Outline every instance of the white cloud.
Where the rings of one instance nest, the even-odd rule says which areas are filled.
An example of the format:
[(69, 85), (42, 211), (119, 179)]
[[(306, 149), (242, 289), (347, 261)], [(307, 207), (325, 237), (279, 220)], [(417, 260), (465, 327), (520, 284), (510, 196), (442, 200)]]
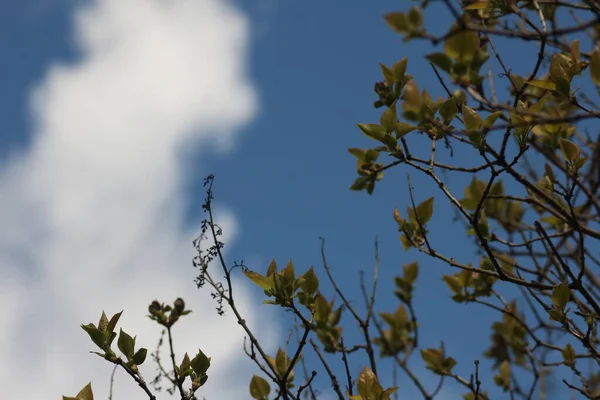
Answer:
[[(96, 322), (103, 308), (110, 314), (125, 309), (120, 325), (131, 334), (138, 334), (138, 343), (153, 350), (161, 330), (145, 316), (149, 302), (155, 298), (170, 302), (180, 295), (195, 312), (181, 321), (175, 329), (177, 354), (202, 348), (214, 360), (205, 394), (208, 398), (246, 398), (247, 380), (232, 386), (231, 371), (242, 365), (241, 328), (230, 318), (218, 318), (207, 290), (198, 291), (192, 281), (192, 239), (197, 232), (186, 232), (182, 227), (182, 155), (192, 146), (224, 150), (230, 148), (239, 129), (249, 122), (257, 111), (256, 93), (246, 74), (249, 30), (248, 20), (225, 0), (97, 0), (75, 9), (75, 38), (81, 59), (71, 64), (54, 64), (32, 94), (31, 113), (35, 126), (31, 148), (6, 163), (0, 171), (0, 266), (0, 301), (5, 310), (0, 338), (0, 384), (3, 398), (51, 399), (74, 394), (90, 380), (99, 399), (107, 396), (111, 364), (86, 352), (95, 348), (78, 324)], [(144, 398), (142, 391), (122, 372), (118, 373), (114, 399)], [(236, 293), (249, 321), (256, 323), (269, 317), (257, 314), (240, 284)], [(221, 213), (220, 222), (230, 242), (237, 228), (231, 214)], [(154, 375), (154, 365), (149, 358), (142, 371), (149, 381)], [(268, 342), (277, 332), (263, 332)]]

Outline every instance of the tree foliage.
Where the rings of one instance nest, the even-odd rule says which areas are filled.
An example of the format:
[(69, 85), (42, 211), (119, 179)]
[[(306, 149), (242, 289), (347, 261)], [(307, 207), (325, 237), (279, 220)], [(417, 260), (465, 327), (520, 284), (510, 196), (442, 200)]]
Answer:
[[(485, 308), (498, 317), (491, 327), (490, 344), (481, 355), (493, 363), (494, 381), (481, 381), (478, 360), (457, 360), (442, 347), (428, 348), (421, 343), (414, 303), (419, 273), (418, 262), (408, 263), (394, 280), (397, 305), (389, 309), (376, 308), (377, 264), (370, 290), (361, 276), (360, 291), (364, 298), (363, 311), (338, 286), (322, 249), (323, 271), (334, 292), (325, 291), (313, 267), (299, 272), (291, 260), (282, 268), (275, 260), (263, 271), (252, 271), (240, 264), (228, 265), (222, 253), (221, 231), (212, 218), (212, 176), (207, 179), (206, 219), (196, 246), (200, 255), (193, 262), (200, 271), (196, 282), (200, 288), (209, 287), (218, 303), (218, 312), (232, 311), (247, 336), (246, 354), (256, 363), (259, 372), (249, 380), (249, 395), (256, 400), (318, 398), (314, 383), (317, 374), (330, 380), (331, 394), (340, 399), (391, 399), (398, 389), (383, 368), (392, 365), (404, 372), (424, 399), (434, 399), (447, 378), (461, 385), (465, 400), (488, 399), (493, 386), (505, 392), (507, 398), (544, 399), (546, 379), (554, 369), (569, 371), (579, 379), (577, 384), (562, 381), (579, 398), (600, 398), (600, 381), (597, 324), (600, 317), (600, 259), (596, 250), (600, 239), (600, 137), (597, 123), (600, 117), (600, 5), (596, 0), (511, 0), (437, 1), (421, 0), (407, 10), (388, 13), (383, 19), (403, 41), (422, 41), (433, 49), (423, 60), (401, 59), (389, 66), (379, 63), (382, 76), (375, 84), (375, 107), (382, 110), (378, 123), (357, 123), (359, 130), (376, 143), (371, 148), (349, 148), (356, 162), (358, 176), (349, 189), (373, 194), (389, 169), (404, 169), (435, 185), (438, 194), (426, 199), (415, 199), (409, 175), (406, 211), (390, 210), (399, 232), (400, 245), (407, 251), (422, 253), (446, 265), (442, 278), (452, 301)], [(265, 303), (289, 311), (296, 319), (296, 344), (289, 341), (273, 355), (267, 353), (237, 308), (232, 292), (232, 274), (239, 271), (264, 291)], [(178, 365), (172, 350), (172, 326), (188, 312), (180, 298), (172, 306), (153, 301), (148, 315), (167, 330), (172, 365), (159, 367), (181, 399), (192, 399), (206, 381), (210, 360), (201, 350), (192, 360), (186, 353)], [(150, 399), (156, 398), (137, 367), (146, 359), (146, 349), (135, 349), (135, 337), (115, 330), (121, 312), (108, 319), (104, 313), (97, 324), (81, 325), (101, 351), (95, 353), (129, 373)], [(469, 237), (479, 263), (469, 263), (469, 251), (460, 251), (464, 259), (438, 251), (434, 233), (437, 225), (450, 217), (436, 212), (442, 202), (449, 202), (458, 222), (448, 234)], [(420, 356), (429, 373), (439, 376), (439, 384), (429, 388), (409, 366), (409, 359)], [(523, 65), (511, 66), (507, 55), (500, 52), (502, 41), (511, 51), (522, 46), (535, 49), (531, 60), (520, 60)], [(443, 89), (444, 95), (434, 99), (410, 73), (412, 67), (431, 69), (430, 91)], [(429, 33), (427, 20), (444, 11), (450, 22), (444, 34)], [(345, 319), (355, 322), (362, 339), (358, 344), (347, 341), (341, 321)], [(471, 177), (461, 194), (448, 180), (451, 174)], [(457, 363), (472, 364), (472, 373), (464, 377), (454, 371)], [(349, 358), (366, 366), (357, 376), (350, 374)], [(74, 397), (64, 399), (93, 399), (90, 384)], [(307, 367), (305, 354), (310, 352), (318, 362)], [(208, 237), (213, 245), (203, 250), (199, 243)], [(110, 347), (115, 337), (123, 359)], [(415, 143), (428, 144), (424, 153)], [(584, 360), (592, 362), (593, 368), (584, 368)]]

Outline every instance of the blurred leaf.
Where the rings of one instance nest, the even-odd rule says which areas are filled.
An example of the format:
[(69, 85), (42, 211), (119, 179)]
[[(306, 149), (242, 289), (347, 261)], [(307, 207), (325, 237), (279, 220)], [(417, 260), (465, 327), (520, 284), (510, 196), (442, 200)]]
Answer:
[(397, 121), (396, 108), (395, 103), (385, 110), (382, 114), (380, 120), (381, 125), (387, 133), (393, 132), (396, 128)]
[[(464, 30), (450, 36), (444, 43), (444, 49), (446, 54), (450, 57), (456, 60), (470, 62), (479, 48), (479, 39), (476, 32), (469, 30)], [(458, 24), (451, 28), (454, 30), (461, 29)]]
[(561, 310), (568, 304), (570, 297), (570, 292), (567, 281), (564, 281), (554, 287), (551, 297), (552, 301), (557, 308)]
[(444, 280), (453, 293), (458, 294), (462, 293), (463, 285), (462, 287), (461, 281), (458, 276), (454, 275), (444, 275), (442, 279)]
[(257, 273), (253, 271), (248, 270), (244, 271), (244, 273), (248, 278), (258, 285), (264, 290), (269, 291), (274, 289), (274, 282), (272, 278), (263, 276), (258, 273)]
[(194, 371), (198, 376), (202, 376), (206, 374), (210, 366), (211, 358), (206, 356), (199, 348), (197, 355), (191, 360), (190, 365)]
[(363, 399), (377, 398), (377, 395), (383, 390), (376, 377), (372, 370), (367, 367), (365, 367), (359, 375), (357, 382), (357, 392), (361, 395)]
[(404, 278), (406, 282), (410, 284), (414, 283), (418, 276), (418, 262), (414, 262), (409, 264), (404, 264), (403, 268), (404, 272)]
[(457, 109), (456, 102), (455, 98), (450, 98), (442, 103), (439, 109), (439, 112), (443, 119), (445, 124), (449, 124), (456, 115), (458, 111)]
[(360, 124), (360, 123), (356, 125), (361, 129), (361, 130), (364, 134), (373, 139), (378, 141), (382, 141), (386, 134), (386, 132), (384, 128), (380, 125), (374, 124)]
[(578, 145), (566, 139), (560, 138), (560, 148), (563, 155), (566, 160), (571, 161), (576, 161), (579, 157), (580, 151)]
[(398, 138), (402, 137), (412, 131), (416, 129), (416, 127), (411, 125), (404, 122), (398, 122), (396, 125), (396, 130), (397, 136)]
[(484, 129), (490, 129), (496, 121), (501, 114), (502, 116), (502, 112), (498, 111), (497, 111), (490, 114), (484, 119), (483, 124), (482, 123)]
[(529, 85), (542, 89), (544, 89), (553, 91), (557, 90), (556, 83), (553, 82), (549, 80), (533, 80), (525, 83)]
[(575, 351), (571, 344), (568, 344), (563, 348), (562, 353), (564, 361), (564, 364), (570, 367), (575, 365), (575, 361), (576, 355)]
[(252, 398), (259, 400), (265, 400), (267, 399), (271, 389), (269, 384), (266, 380), (259, 376), (253, 374), (250, 384), (249, 388)]
[(395, 31), (399, 33), (407, 33), (411, 31), (412, 27), (405, 13), (399, 12), (395, 12), (393, 13), (389, 13), (384, 16), (384, 18), (390, 28)]
[(596, 48), (592, 54), (591, 58), (590, 59), (590, 66), (589, 66), (591, 78), (594, 83), (598, 86), (600, 86), (600, 49)]
[(433, 53), (425, 56), (426, 59), (428, 60), (434, 65), (446, 72), (450, 72), (452, 65), (452, 60), (447, 54), (443, 53)]
[(462, 107), (462, 112), (466, 129), (471, 130), (477, 130), (481, 128), (482, 124), (482, 118), (472, 109), (463, 104)]
[(381, 63), (379, 63), (379, 65), (385, 80), (389, 85), (392, 85), (395, 81), (395, 77), (391, 69), (385, 65)]
[(304, 280), (301, 285), (301, 289), (305, 292), (309, 294), (313, 294), (317, 292), (319, 285), (319, 281), (316, 275), (312, 266), (303, 274)]
[(489, 0), (477, 0), (465, 7), (463, 7), (463, 10), (471, 11), (474, 10), (484, 10), (489, 8), (490, 6)]
[(427, 223), (431, 218), (433, 213), (433, 205), (434, 197), (430, 197), (418, 205), (417, 206), (415, 211), (420, 221), (423, 225)]
[(407, 66), (408, 59), (406, 57), (401, 60), (397, 62), (392, 66), (392, 70), (393, 74), (397, 81), (400, 81), (405, 79), (405, 75)]

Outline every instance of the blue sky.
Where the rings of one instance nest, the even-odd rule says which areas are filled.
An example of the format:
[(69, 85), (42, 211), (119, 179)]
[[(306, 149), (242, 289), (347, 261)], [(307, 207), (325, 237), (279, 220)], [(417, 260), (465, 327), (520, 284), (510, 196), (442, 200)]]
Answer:
[[(457, 371), (467, 378), (488, 343), (490, 321), (498, 319), (478, 307), (453, 305), (440, 275), (456, 271), (401, 248), (391, 210), (409, 205), (405, 168), (390, 173), (372, 196), (347, 190), (355, 176), (355, 162), (345, 149), (373, 145), (353, 124), (378, 121), (380, 111), (373, 109), (373, 83), (381, 79), (378, 61), (389, 65), (408, 55), (408, 72), (436, 96), (443, 93), (422, 55), (432, 51), (421, 42), (405, 44), (385, 25), (381, 15), (405, 6), (393, 1), (307, 4), (296, 0), (227, 1), (155, 0), (77, 2), (64, 0), (30, 0), (0, 4), (0, 76), (6, 77), (0, 87), (0, 198), (3, 203), (0, 254), (4, 282), (0, 282), (0, 301), (14, 305), (8, 320), (16, 328), (0, 337), (3, 360), (34, 363), (42, 383), (31, 398), (49, 398), (74, 393), (90, 379), (101, 398), (106, 392), (110, 366), (86, 353), (92, 346), (77, 325), (97, 320), (100, 311), (126, 310), (121, 323), (152, 349), (160, 331), (143, 319), (147, 304), (156, 297), (168, 302), (181, 294), (195, 312), (181, 328), (181, 348), (192, 351), (197, 345), (213, 357), (214, 369), (205, 393), (245, 399), (246, 381), (231, 386), (225, 379), (231, 371), (248, 378), (251, 365), (243, 359), (239, 330), (233, 320), (215, 317), (211, 297), (194, 289), (191, 239), (198, 233), (203, 197), (202, 179), (209, 173), (216, 174), (215, 193), (220, 222), (226, 230), (229, 260), (244, 260), (250, 268), (263, 272), (273, 257), (282, 265), (291, 257), (300, 272), (313, 265), (322, 276), (319, 236), (327, 238), (327, 256), (341, 285), (359, 303), (359, 270), (372, 271), (374, 239), (378, 237), (381, 254), (380, 311), (396, 310), (391, 280), (404, 264), (419, 259), (421, 270), (416, 301), (421, 327), (421, 342), (435, 348), (443, 338), (449, 354), (458, 360)], [(283, 314), (260, 304), (260, 293), (242, 279), (236, 282), (249, 318), (270, 348), (284, 342), (287, 331)], [(475, 262), (473, 249), (452, 224), (450, 209), (440, 198), (435, 205), (439, 221), (433, 234), (438, 250)], [(0, 367), (2, 386), (15, 396), (23, 391), (25, 365)], [(411, 176), (417, 199), (423, 200), (436, 193), (434, 185), (412, 171)], [(130, 398), (138, 389), (123, 376), (118, 383), (119, 398)], [(512, 49), (509, 58), (518, 72), (531, 49)], [(443, 32), (448, 22), (443, 13), (427, 22), (436, 32)], [(438, 380), (423, 370), (416, 354), (414, 365), (431, 389)], [(449, 382), (441, 397), (451, 399), (464, 392)], [(400, 392), (410, 398), (416, 390), (401, 376)], [(470, 176), (451, 180), (459, 195)], [(486, 388), (494, 390), (487, 363), (483, 364)], [(427, 151), (428, 141), (415, 137), (415, 149)], [(367, 360), (356, 358), (351, 366), (358, 372)], [(442, 150), (440, 157), (451, 160)]]

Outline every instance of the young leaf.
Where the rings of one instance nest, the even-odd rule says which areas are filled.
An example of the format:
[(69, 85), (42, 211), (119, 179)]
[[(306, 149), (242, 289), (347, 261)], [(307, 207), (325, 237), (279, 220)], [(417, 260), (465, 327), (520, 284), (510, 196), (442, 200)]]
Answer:
[(251, 380), (249, 387), (250, 393), (252, 397), (257, 400), (265, 400), (267, 399), (271, 389), (269, 384), (266, 380), (259, 376), (254, 375)]
[(209, 369), (210, 365), (211, 358), (206, 356), (199, 348), (197, 355), (192, 359), (190, 363), (192, 368), (197, 375), (200, 376), (206, 375), (207, 370)]
[(418, 276), (418, 262), (412, 262), (414, 263), (406, 264), (403, 266), (404, 274), (403, 276), (405, 281), (410, 284), (414, 283)]
[(454, 294), (458, 294), (462, 293), (463, 286), (461, 283), (461, 281), (458, 276), (454, 275), (445, 275), (444, 274), (443, 279)]
[(426, 224), (432, 216), (433, 212), (433, 205), (434, 197), (430, 197), (430, 198), (417, 205), (416, 210), (415, 210), (419, 220), (422, 224)]
[[(467, 30), (463, 30), (452, 35), (445, 41), (444, 46), (445, 53), (450, 57), (460, 61), (470, 62), (479, 48), (479, 39), (477, 34), (475, 31)], [(452, 29), (460, 29), (457, 25)]]
[(563, 348), (562, 353), (564, 361), (564, 364), (568, 366), (574, 366), (575, 362), (575, 358), (576, 356), (575, 351), (571, 344), (568, 344)]
[(273, 289), (274, 287), (273, 279), (272, 278), (263, 276), (258, 273), (257, 273), (253, 271), (248, 270), (244, 271), (244, 273), (247, 277), (262, 288), (263, 290), (268, 291)]
[(560, 138), (560, 147), (564, 158), (569, 161), (576, 161), (579, 157), (580, 151), (578, 145), (566, 139)]
[(407, 33), (411, 31), (412, 27), (407, 17), (404, 13), (400, 12), (390, 13), (385, 15), (384, 18), (390, 28), (395, 31), (399, 33)]
[(567, 281), (564, 281), (554, 287), (551, 296), (552, 301), (557, 308), (561, 310), (568, 304), (570, 297), (570, 292)]
[(114, 332), (115, 327), (123, 312), (122, 310), (121, 312), (114, 314), (111, 318), (107, 326), (107, 332)]
[(312, 294), (316, 293), (318, 289), (319, 285), (319, 281), (316, 275), (312, 266), (302, 275), (304, 279), (300, 286), (305, 293)]
[(600, 49), (596, 48), (592, 54), (590, 61), (590, 66), (589, 66), (591, 78), (594, 83), (598, 86), (600, 86)]
[(426, 59), (428, 60), (434, 65), (438, 67), (446, 72), (450, 72), (450, 71), (452, 67), (452, 61), (448, 55), (444, 53), (433, 53), (428, 55), (427, 54)]
[(81, 325), (82, 329), (86, 331), (92, 340), (100, 349), (105, 350), (106, 344), (106, 337), (104, 333), (95, 327), (93, 323), (86, 325)]
[(381, 63), (379, 63), (380, 67), (381, 70), (385, 80), (389, 85), (392, 85), (395, 81), (395, 77), (391, 69), (385, 65)]
[(386, 134), (386, 130), (380, 125), (374, 124), (360, 124), (360, 123), (356, 125), (361, 129), (361, 130), (364, 134), (373, 139), (381, 142)]
[(497, 111), (490, 114), (484, 119), (483, 124), (483, 128), (486, 129), (490, 129), (498, 118), (502, 113), (499, 111)]
[(462, 107), (462, 112), (466, 129), (471, 130), (477, 130), (481, 128), (482, 124), (482, 118), (472, 109), (463, 104)]
[(533, 81), (526, 82), (526, 84), (539, 88), (553, 91), (557, 90), (557, 84), (549, 80), (531, 80)]
[(405, 79), (405, 75), (407, 66), (407, 62), (408, 60), (406, 57), (401, 60), (395, 63), (392, 67), (392, 71), (397, 81), (401, 81)]
[(126, 356), (128, 360), (133, 357), (134, 351), (134, 339), (120, 328), (120, 332), (117, 344), (120, 351)]
[(387, 133), (391, 133), (395, 130), (397, 122), (398, 122), (396, 112), (396, 108), (395, 103), (385, 110), (382, 114), (380, 120), (381, 125)]

